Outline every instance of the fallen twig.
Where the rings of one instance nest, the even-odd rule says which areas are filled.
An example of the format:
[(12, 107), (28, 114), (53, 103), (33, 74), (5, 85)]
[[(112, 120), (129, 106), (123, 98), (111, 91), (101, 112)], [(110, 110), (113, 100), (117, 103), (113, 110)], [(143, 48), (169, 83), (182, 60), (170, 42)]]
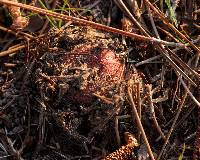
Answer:
[(167, 135), (164, 145), (163, 145), (159, 155), (158, 154), (157, 160), (160, 160), (165, 150), (165, 148), (167, 144), (169, 141), (169, 139), (173, 131), (176, 124), (178, 118), (181, 112), (182, 108), (185, 103), (185, 101), (188, 95), (188, 92), (186, 91), (183, 97), (180, 105), (173, 121), (173, 123)]
[(188, 39), (188, 38), (174, 27), (175, 26), (171, 24), (163, 15), (160, 11), (156, 8), (147, 0), (145, 0), (146, 4), (160, 17), (163, 21), (164, 22), (166, 23), (168, 27), (169, 27), (175, 32), (182, 38), (192, 46), (198, 53), (199, 55), (200, 53), (200, 52), (199, 48), (195, 45), (189, 40)]
[(146, 145), (148, 152), (152, 160), (155, 160), (154, 156), (149, 143), (144, 130), (140, 119), (135, 105), (130, 89), (131, 87), (131, 82), (129, 79), (128, 84), (128, 90), (127, 88), (128, 93), (128, 97), (130, 101), (132, 109), (133, 114), (135, 118), (139, 129)]
[(107, 26), (97, 23), (74, 17), (61, 14), (51, 11), (43, 9), (28, 5), (20, 3), (10, 1), (6, 0), (0, 0), (0, 2), (4, 4), (11, 5), (23, 8), (29, 10), (34, 11), (34, 12), (50, 16), (67, 21), (72, 21), (72, 22), (77, 24), (86, 26), (90, 26), (97, 29), (102, 30), (109, 32), (110, 32), (123, 35), (129, 37), (134, 37), (134, 38), (142, 41), (146, 41), (158, 44), (163, 44), (167, 46), (171, 46), (176, 47), (185, 48), (185, 45), (181, 43), (168, 42), (163, 40), (157, 39), (153, 37), (148, 37), (140, 35), (133, 33), (128, 32), (115, 28)]
[(21, 49), (23, 49), (27, 46), (23, 45), (21, 45), (15, 48), (10, 49), (2, 52), (0, 52), (0, 57), (6, 56), (20, 50)]
[(165, 140), (166, 140), (166, 138), (164, 134), (161, 129), (161, 128), (158, 123), (156, 118), (155, 111), (153, 103), (153, 97), (152, 99), (153, 94), (152, 89), (152, 85), (148, 84), (147, 83), (146, 87), (148, 91), (149, 96), (148, 94), (148, 96), (149, 104), (152, 116), (153, 121), (155, 126), (161, 137)]

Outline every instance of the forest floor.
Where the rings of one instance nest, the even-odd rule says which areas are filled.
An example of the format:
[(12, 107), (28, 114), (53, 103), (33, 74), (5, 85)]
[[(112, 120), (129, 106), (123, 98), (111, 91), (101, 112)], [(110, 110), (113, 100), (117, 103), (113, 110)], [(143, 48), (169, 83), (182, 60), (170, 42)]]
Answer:
[(0, 159), (9, 159), (58, 160), (62, 159), (85, 160), (113, 160), (179, 160), (200, 159), (200, 89), (199, 85), (200, 73), (199, 57), (200, 53), (200, 0), (160, 0), (156, 1), (144, 0), (62, 0), (51, 0), (47, 1), (39, 0), (30, 1), (14, 0), (0, 0)]

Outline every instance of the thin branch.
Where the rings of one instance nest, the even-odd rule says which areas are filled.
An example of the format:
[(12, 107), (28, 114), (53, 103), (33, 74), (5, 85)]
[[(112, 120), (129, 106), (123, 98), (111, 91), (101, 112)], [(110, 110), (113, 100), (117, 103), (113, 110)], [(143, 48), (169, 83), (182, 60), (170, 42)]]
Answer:
[(32, 39), (35, 37), (27, 33), (20, 31), (16, 32), (10, 29), (8, 29), (2, 26), (0, 26), (0, 30), (10, 33), (16, 36), (23, 36), (21, 37), (26, 36), (28, 38)]
[(165, 150), (166, 146), (169, 141), (169, 139), (175, 127), (177, 121), (182, 109), (184, 104), (185, 104), (185, 102), (187, 95), (188, 92), (186, 91), (179, 107), (175, 117), (173, 121), (173, 123), (170, 129), (166, 138), (166, 140), (161, 150), (159, 156), (158, 154), (157, 160), (160, 160)]
[[(181, 70), (174, 62), (169, 55), (169, 53), (174, 53), (169, 49), (167, 48), (165, 49), (163, 45), (161, 44), (156, 46), (159, 52), (162, 53), (162, 54), (174, 69), (175, 69), (182, 74), (182, 76), (192, 83), (195, 87), (197, 85)], [(122, 0), (115, 0), (116, 4), (122, 9), (123, 9), (123, 10), (135, 24), (145, 36), (150, 37), (151, 37), (149, 33), (148, 34), (140, 24), (134, 17), (130, 12), (125, 5)], [(186, 47), (185, 49), (188, 51), (190, 50)], [(167, 49), (167, 51), (165, 50)]]
[(198, 107), (200, 107), (200, 103), (198, 101), (193, 95), (189, 89), (189, 87), (187, 87), (187, 86), (183, 80), (184, 79), (180, 78), (180, 81), (185, 89), (188, 93), (194, 102), (195, 102)]
[(157, 55), (157, 56), (152, 57), (148, 59), (141, 61), (135, 64), (135, 67), (137, 67), (141, 65), (143, 65), (147, 63), (151, 63), (153, 61), (162, 57), (161, 55)]
[(152, 85), (148, 84), (147, 86), (146, 84), (147, 91), (148, 89), (148, 95), (149, 93), (148, 98), (149, 104), (152, 116), (153, 121), (155, 126), (161, 137), (165, 140), (166, 140), (166, 138), (164, 134), (161, 129), (161, 128), (158, 123), (156, 118), (154, 106), (153, 101), (152, 95), (153, 97)]
[[(18, 3), (6, 0), (0, 0), (1, 3), (9, 5), (12, 5), (27, 9), (28, 10), (35, 11), (33, 12), (39, 13), (50, 16), (67, 21), (72, 21), (72, 22), (77, 24), (86, 26), (90, 26), (97, 29), (118, 34), (124, 35), (125, 36), (134, 38), (139, 40), (151, 42), (157, 44), (165, 44), (163, 45), (178, 47), (187, 49), (185, 48), (187, 47), (183, 44), (179, 43), (169, 42), (154, 38), (155, 37), (151, 37), (148, 35), (149, 37), (144, 36), (133, 33), (127, 32), (122, 30), (107, 26), (97, 23), (78, 18), (65, 15), (54, 12), (47, 10), (39, 8), (24, 4), (20, 3)], [(188, 80), (192, 84), (196, 86), (196, 84), (179, 68), (171, 59), (168, 55), (169, 54), (165, 51), (163, 46), (157, 46), (159, 51), (160, 51), (163, 55), (175, 69), (182, 74), (182, 76)]]
[(21, 45), (15, 48), (4, 51), (0, 52), (0, 57), (6, 56), (15, 52), (21, 49), (23, 49), (27, 46), (23, 45)]
[(130, 90), (131, 86), (130, 88), (130, 83), (131, 83), (129, 79), (128, 83), (128, 87), (127, 92), (128, 90), (128, 95), (131, 105), (134, 117), (135, 117), (138, 127), (141, 133), (147, 148), (149, 154), (152, 160), (155, 160), (154, 156), (149, 143), (147, 138), (143, 127), (138, 114), (133, 98)]
[(160, 17), (163, 21), (164, 22), (169, 26), (167, 27), (169, 27), (182, 38), (192, 46), (198, 53), (199, 55), (200, 53), (200, 52), (199, 48), (195, 45), (183, 34), (174, 27), (163, 15), (160, 11), (149, 2), (149, 0), (145, 0), (146, 4)]
[(163, 44), (167, 46), (171, 46), (175, 47), (186, 48), (186, 47), (184, 44), (180, 43), (168, 42), (163, 40), (157, 39), (153, 37), (148, 37), (140, 35), (133, 33), (128, 32), (115, 28), (103, 25), (104, 24), (101, 24), (74, 17), (65, 15), (48, 10), (39, 8), (32, 6), (20, 3), (18, 3), (6, 0), (0, 0), (1, 3), (9, 5), (13, 5), (19, 7), (39, 13), (44, 15), (51, 16), (55, 18), (61, 19), (65, 21), (71, 21), (76, 24), (87, 26), (91, 26), (93, 28), (110, 32), (123, 35), (125, 36), (134, 38), (142, 41), (146, 41), (158, 44)]

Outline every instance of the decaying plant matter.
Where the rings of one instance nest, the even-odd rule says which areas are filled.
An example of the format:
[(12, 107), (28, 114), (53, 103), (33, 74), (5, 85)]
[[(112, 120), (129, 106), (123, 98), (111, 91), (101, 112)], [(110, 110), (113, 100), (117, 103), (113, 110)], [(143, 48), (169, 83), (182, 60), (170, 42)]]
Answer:
[[(116, 159), (138, 160), (145, 159), (157, 160), (164, 159), (198, 159), (199, 155), (199, 115), (196, 111), (200, 105), (199, 100), (199, 43), (199, 13), (198, 9), (199, 5), (196, 1), (182, 0), (157, 1), (152, 4), (149, 0), (137, 1), (133, 0), (93, 1), (34, 1), (30, 4), (15, 0), (0, 0), (0, 13), (7, 7), (13, 21), (5, 25), (6, 15), (0, 14), (0, 37), (2, 41), (0, 45), (0, 64), (0, 118), (0, 158), (23, 159), (103, 159), (107, 160)], [(23, 30), (28, 23), (26, 17), (30, 17), (30, 25)], [(40, 26), (34, 26), (39, 18)]]
[[(20, 30), (24, 28), (28, 25), (28, 20), (27, 18), (22, 16), (20, 9), (20, 7), (12, 6), (12, 5), (8, 7), (9, 10), (12, 17), (13, 22), (11, 27), (16, 30)], [(15, 2), (19, 2), (16, 0), (11, 0), (11, 1)]]
[[(38, 69), (36, 69), (36, 77), (35, 77), (40, 93), (45, 94), (41, 97), (48, 97), (49, 92), (54, 92), (59, 89), (58, 100), (60, 101), (64, 96), (76, 103), (85, 104), (91, 104), (93, 97), (94, 92), (100, 96), (102, 95), (106, 97), (109, 93), (111, 97), (119, 90), (116, 86), (119, 85), (124, 78), (124, 69), (122, 60), (118, 57), (114, 51), (114, 45), (111, 39), (105, 37), (104, 33), (97, 33), (96, 30), (89, 29), (76, 27), (72, 26), (70, 30), (70, 26), (67, 32), (58, 32), (58, 34), (54, 34), (52, 30), (49, 34), (53, 40), (48, 41), (49, 38), (44, 41), (38, 40), (42, 43), (38, 47), (36, 51), (51, 47), (51, 46), (55, 48), (53, 51), (47, 49), (45, 55), (42, 55), (41, 61)], [(120, 45), (118, 41), (116, 44)], [(50, 47), (47, 43), (49, 43)], [(42, 63), (44, 62), (48, 64)], [(51, 97), (48, 98), (52, 99)]]
[[(47, 37), (37, 40), (39, 43), (34, 47), (29, 50), (38, 57), (39, 61), (35, 62), (34, 70), (32, 70), (32, 83), (36, 85), (39, 95), (39, 101), (42, 105), (46, 104), (42, 110), (47, 110), (50, 103), (53, 110), (64, 110), (59, 113), (54, 114), (53, 118), (56, 122), (57, 126), (64, 130), (68, 136), (74, 138), (82, 143), (90, 143), (92, 136), (94, 139), (95, 133), (107, 126), (107, 124), (112, 117), (122, 111), (125, 110), (119, 106), (120, 102), (126, 100), (126, 79), (135, 78), (134, 82), (142, 82), (142, 80), (138, 74), (132, 75), (132, 72), (125, 73), (122, 57), (120, 61), (120, 55), (118, 52), (118, 58), (114, 47), (121, 48), (121, 52), (125, 51), (123, 46), (118, 40), (114, 41), (103, 33), (98, 33), (97, 31), (90, 28), (68, 26), (68, 29), (64, 31), (54, 30), (50, 31)], [(125, 134), (128, 144), (112, 154), (106, 157), (106, 159), (111, 159), (117, 156), (128, 159), (132, 156), (133, 148), (137, 146), (137, 144), (129, 132)], [(98, 103), (99, 99), (102, 104), (114, 106), (114, 110), (105, 108), (99, 115), (98, 110), (94, 108), (90, 105), (92, 104)], [(80, 127), (86, 125), (79, 114), (83, 114), (83, 118), (88, 115), (87, 123), (90, 124), (85, 131), (89, 136), (82, 135), (76, 130)], [(83, 105), (84, 108), (79, 111), (73, 106), (67, 106), (68, 102), (74, 105)], [(141, 97), (144, 98), (144, 84), (142, 84), (141, 88), (135, 91), (141, 93)], [(102, 119), (105, 118), (102, 122), (98, 117)], [(100, 126), (95, 126), (98, 122)], [(78, 115), (74, 112), (80, 112)]]
[(134, 159), (132, 158), (133, 156), (133, 149), (138, 146), (138, 143), (134, 136), (129, 133), (130, 132), (125, 132), (125, 137), (127, 145), (123, 146), (116, 151), (110, 154), (103, 159), (106, 160), (111, 160), (115, 159), (120, 160), (125, 160)]

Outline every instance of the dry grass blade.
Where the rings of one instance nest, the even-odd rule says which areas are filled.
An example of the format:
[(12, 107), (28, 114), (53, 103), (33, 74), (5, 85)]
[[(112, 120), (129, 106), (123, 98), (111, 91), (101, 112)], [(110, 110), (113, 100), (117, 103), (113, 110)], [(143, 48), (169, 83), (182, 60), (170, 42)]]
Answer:
[(136, 25), (140, 30), (143, 34), (144, 32), (144, 35), (150, 37), (146, 31), (141, 25), (134, 17), (123, 2), (122, 0), (115, 0), (115, 2), (120, 9), (121, 7), (121, 10), (125, 12), (125, 16), (126, 14)]
[[(192, 84), (192, 85), (197, 86), (195, 82), (194, 83), (190, 77), (188, 77), (188, 76), (184, 71), (179, 68), (181, 67), (178, 67), (176, 63), (172, 60), (168, 53), (163, 47), (159, 47), (158, 49), (163, 53), (162, 55), (167, 59), (170, 64), (175, 70), (176, 71), (178, 72)], [(171, 50), (167, 49), (167, 50), (171, 52)]]
[(0, 26), (0, 30), (2, 30), (2, 31), (10, 33), (16, 36), (22, 36), (32, 39), (35, 37), (27, 33), (19, 31), (17, 32), (14, 31), (6, 28), (2, 26)]
[[(193, 159), (199, 159), (200, 157), (200, 109), (198, 106), (198, 125), (196, 133), (195, 145), (194, 146), (195, 148), (193, 152)], [(198, 97), (198, 101), (200, 101), (200, 86), (198, 86), (197, 97), (198, 95), (197, 99)]]
[(149, 103), (149, 105), (151, 109), (153, 121), (155, 126), (161, 137), (165, 140), (166, 140), (166, 138), (164, 134), (161, 129), (161, 128), (158, 123), (156, 118), (155, 111), (153, 103), (153, 97), (152, 99), (153, 94), (152, 89), (152, 85), (148, 84), (147, 86), (146, 84), (147, 91), (148, 89), (148, 95), (149, 93), (148, 97), (149, 101), (148, 99)]
[(179, 106), (178, 110), (174, 119), (171, 127), (166, 137), (166, 139), (164, 145), (163, 145), (159, 155), (158, 154), (157, 160), (160, 160), (165, 150), (165, 148), (167, 144), (169, 141), (169, 139), (173, 131), (179, 116), (185, 103), (186, 97), (187, 99), (188, 92), (186, 91), (184, 95), (180, 105)]
[[(195, 86), (197, 85), (181, 70), (171, 58), (169, 55), (169, 54), (174, 53), (169, 49), (167, 48), (165, 49), (164, 46), (158, 44), (157, 48), (158, 50), (165, 58), (175, 70), (176, 70), (185, 78), (192, 84)], [(141, 25), (134, 17), (130, 12), (123, 2), (122, 0), (115, 0), (116, 4), (120, 7), (118, 8), (122, 8), (122, 11), (126, 13), (125, 14), (129, 16), (129, 17), (140, 30), (145, 36), (150, 37), (151, 37), (150, 35)], [(155, 27), (152, 28), (156, 29)], [(188, 50), (187, 48), (184, 49)], [(154, 31), (157, 32), (157, 30)], [(175, 57), (174, 55), (173, 57)], [(180, 60), (179, 62), (181, 62)], [(152, 23), (152, 20), (151, 21)], [(167, 52), (166, 50), (167, 49)]]
[[(86, 0), (43, 1), (0, 0), (0, 64), (0, 113), (0, 159), (75, 159), (133, 160), (190, 159), (200, 159), (200, 116), (199, 87), (200, 74), (199, 53), (199, 14), (193, 12), (200, 7), (196, 1), (178, 0), (141, 1), (135, 0), (102, 0), (92, 1)], [(14, 20), (13, 17), (29, 17), (29, 23), (27, 27), (15, 30), (12, 26)], [(185, 35), (187, 42), (180, 34)], [(13, 11), (17, 11), (14, 16)]]
[(184, 69), (185, 70), (186, 70), (191, 74), (194, 76), (197, 76), (195, 77), (199, 78), (199, 76), (189, 65), (184, 62), (182, 61), (184, 60), (180, 60), (182, 59), (178, 57), (175, 53), (168, 49), (168, 50), (170, 54), (172, 58), (173, 56), (173, 59), (179, 63)]
[(160, 17), (163, 21), (164, 22), (174, 31), (182, 38), (192, 46), (198, 53), (199, 55), (200, 53), (200, 52), (199, 48), (195, 45), (189, 40), (188, 39), (188, 38), (175, 28), (174, 25), (173, 25), (164, 17), (162, 13), (159, 12), (161, 11), (159, 11), (147, 0), (145, 0), (146, 4)]
[(0, 53), (0, 57), (6, 56), (20, 50), (21, 49), (23, 49), (27, 46), (23, 45), (21, 45), (15, 48), (11, 49), (1, 52)]
[(181, 77), (180, 81), (185, 89), (188, 93), (192, 99), (196, 104), (199, 108), (200, 107), (200, 103), (194, 96), (190, 91), (188, 86), (187, 88), (187, 86)]
[[(71, 21), (74, 23), (82, 25), (90, 26), (97, 29), (102, 30), (109, 32), (120, 34), (125, 36), (134, 38), (139, 40), (152, 42), (158, 44), (163, 44), (169, 46), (173, 46), (178, 47), (185, 48), (187, 47), (183, 44), (179, 43), (169, 42), (158, 39), (151, 37), (145, 32), (144, 31), (145, 35), (148, 35), (148, 37), (132, 33), (128, 32), (118, 29), (110, 27), (97, 23), (89, 21), (74, 17), (68, 16), (54, 12), (48, 10), (42, 9), (28, 5), (23, 4), (5, 0), (0, 0), (0, 2), (8, 5), (12, 5), (27, 9), (35, 12), (50, 16), (67, 21)], [(182, 74), (187, 80), (191, 82), (191, 84), (196, 85), (179, 67), (175, 64), (163, 49), (159, 47), (159, 49), (164, 56), (176, 70)]]
[(184, 44), (180, 43), (169, 42), (154, 38), (153, 36), (152, 38), (128, 32), (118, 29), (111, 27), (106, 26), (101, 24), (74, 17), (61, 14), (51, 11), (39, 8), (24, 4), (5, 0), (0, 0), (0, 2), (4, 4), (11, 5), (23, 8), (29, 10), (34, 11), (34, 12), (50, 16), (67, 21), (71, 21), (74, 23), (79, 24), (85, 26), (90, 26), (93, 28), (110, 32), (123, 35), (129, 37), (134, 37), (134, 38), (142, 41), (146, 41), (158, 44), (163, 44), (169, 46), (184, 48), (186, 47)]
[(135, 118), (139, 129), (146, 145), (148, 152), (151, 158), (151, 160), (155, 160), (154, 156), (149, 143), (147, 138), (143, 127), (137, 111), (132, 95), (130, 89), (131, 83), (129, 79), (128, 83), (128, 87), (127, 92), (128, 90), (128, 95), (131, 105), (133, 114)]

